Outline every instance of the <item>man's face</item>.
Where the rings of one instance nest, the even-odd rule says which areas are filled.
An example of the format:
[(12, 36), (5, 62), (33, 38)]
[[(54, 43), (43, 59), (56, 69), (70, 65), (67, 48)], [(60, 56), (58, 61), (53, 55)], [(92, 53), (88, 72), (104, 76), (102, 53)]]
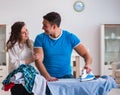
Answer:
[(53, 33), (54, 31), (53, 25), (51, 25), (48, 21), (44, 19), (43, 22), (43, 27), (42, 28), (45, 32), (45, 33), (49, 35)]

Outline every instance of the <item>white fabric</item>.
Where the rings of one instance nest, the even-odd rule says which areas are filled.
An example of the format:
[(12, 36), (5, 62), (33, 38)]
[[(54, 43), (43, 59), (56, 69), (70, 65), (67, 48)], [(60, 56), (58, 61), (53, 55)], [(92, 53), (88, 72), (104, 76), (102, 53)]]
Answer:
[(46, 81), (44, 77), (38, 74), (37, 74), (35, 78), (34, 84), (32, 92), (35, 94), (33, 95), (45, 95), (46, 87)]
[(30, 50), (32, 49), (28, 48), (26, 44), (24, 45), (23, 49), (20, 48), (18, 42), (15, 42), (17, 43), (13, 46), (15, 47), (12, 47), (12, 48), (8, 50), (9, 58), (9, 62), (10, 60), (9, 65), (9, 72), (13, 71), (13, 70), (18, 68), (21, 64), (25, 64), (25, 59), (31, 57), (32, 57), (33, 51), (34, 50)]
[(24, 77), (22, 73), (20, 72), (15, 74), (14, 73), (13, 77), (11, 77), (10, 81), (16, 84), (22, 84), (24, 87), (25, 84)]
[(20, 71), (19, 73), (16, 73), (12, 78), (15, 80), (17, 80), (23, 77), (23, 75)]

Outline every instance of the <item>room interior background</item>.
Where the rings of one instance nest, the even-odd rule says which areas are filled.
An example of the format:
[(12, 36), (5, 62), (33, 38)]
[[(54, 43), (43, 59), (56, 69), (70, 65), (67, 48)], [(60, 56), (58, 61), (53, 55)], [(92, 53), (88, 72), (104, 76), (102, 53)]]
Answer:
[[(11, 25), (16, 21), (25, 21), (27, 25), (29, 31), (30, 37), (34, 40), (37, 34), (41, 33), (43, 31), (42, 28), (42, 17), (47, 13), (53, 11), (59, 12), (60, 13), (62, 18), (61, 27), (62, 29), (66, 29), (73, 33), (75, 33), (81, 40), (88, 49), (92, 56), (93, 60), (92, 67), (95, 74), (95, 75), (99, 75), (100, 73), (100, 63), (101, 65), (100, 58), (100, 45), (101, 47), (100, 40), (100, 28), (101, 24), (120, 24), (120, 0), (81, 0), (85, 5), (85, 7), (83, 11), (81, 12), (76, 12), (73, 8), (73, 4), (78, 0), (0, 0), (0, 24), (4, 24)], [(82, 60), (81, 61), (81, 65), (83, 65), (84, 64)]]

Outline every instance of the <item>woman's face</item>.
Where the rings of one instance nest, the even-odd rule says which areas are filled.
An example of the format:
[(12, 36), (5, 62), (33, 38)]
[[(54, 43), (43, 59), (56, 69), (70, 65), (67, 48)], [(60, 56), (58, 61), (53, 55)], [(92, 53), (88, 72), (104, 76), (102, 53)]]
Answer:
[(20, 37), (21, 35), (21, 41), (26, 41), (28, 38), (28, 34), (29, 34), (27, 29), (26, 26), (27, 25), (24, 25), (21, 30)]

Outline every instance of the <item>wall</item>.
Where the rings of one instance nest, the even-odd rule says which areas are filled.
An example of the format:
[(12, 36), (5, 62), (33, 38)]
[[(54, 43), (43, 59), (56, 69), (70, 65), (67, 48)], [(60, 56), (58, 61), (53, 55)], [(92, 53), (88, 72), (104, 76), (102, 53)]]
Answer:
[(62, 22), (61, 27), (62, 29), (66, 29), (74, 33), (79, 37), (81, 38), (81, 40), (89, 50), (93, 58), (93, 62), (92, 69), (93, 67), (93, 72), (98, 75), (100, 72), (100, 25), (106, 23), (106, 24), (111, 23), (120, 23), (120, 0), (80, 0), (83, 1), (85, 4), (85, 8), (83, 12), (79, 13), (75, 12), (73, 8), (73, 3), (77, 0), (0, 0), (0, 23), (2, 24), (6, 24), (10, 25), (14, 23), (13, 22), (20, 20), (21, 20), (25, 21), (28, 27), (30, 33), (30, 37), (34, 40), (34, 39), (37, 34), (42, 32), (42, 28), (41, 30), (42, 24), (42, 16), (51, 11), (56, 11), (60, 13), (62, 17)]

